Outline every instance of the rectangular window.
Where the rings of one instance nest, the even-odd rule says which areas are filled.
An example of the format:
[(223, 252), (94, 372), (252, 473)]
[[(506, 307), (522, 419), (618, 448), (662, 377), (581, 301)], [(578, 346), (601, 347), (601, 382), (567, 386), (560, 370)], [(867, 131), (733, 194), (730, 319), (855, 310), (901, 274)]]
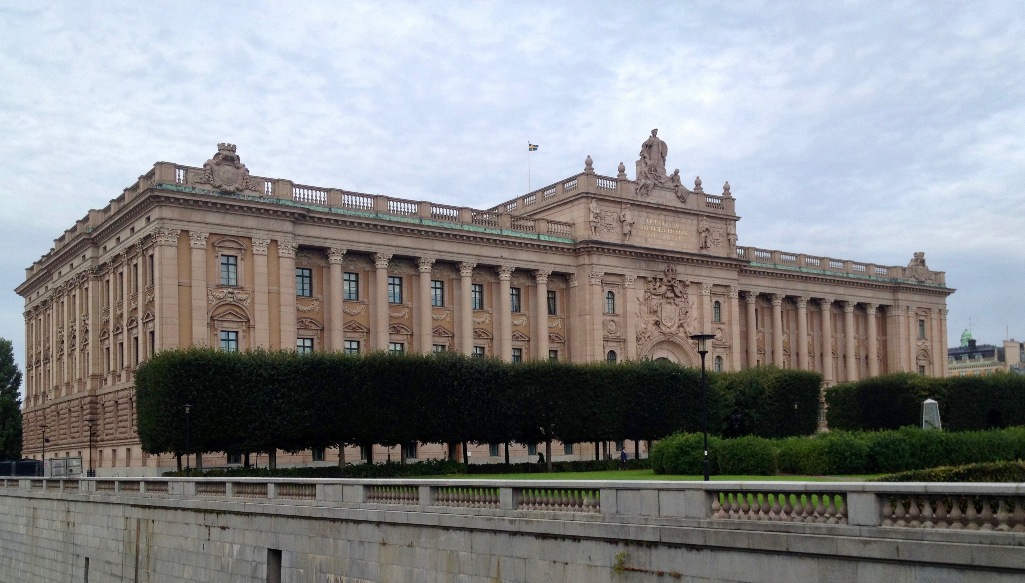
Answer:
[(404, 343), (398, 342), (389, 342), (389, 353), (395, 355), (399, 355), (404, 353)]
[(553, 290), (549, 290), (547, 293), (547, 307), (549, 315), (557, 315), (557, 292)]
[(227, 456), (227, 464), (242, 464), (242, 453), (229, 453)]
[(924, 319), (918, 319), (918, 339), (922, 340), (926, 339), (926, 323)]
[(131, 290), (133, 294), (138, 293), (139, 271), (139, 267), (138, 263), (132, 263), (132, 275), (130, 285)]
[(417, 459), (417, 442), (411, 442), (407, 443), (401, 445), (401, 454), (404, 459)]
[(489, 443), (489, 456), (494, 457), (499, 457), (500, 453), (499, 449), (500, 447), (498, 443)]
[(225, 286), (238, 286), (238, 257), (233, 255), (220, 255), (220, 285)]
[(444, 307), (444, 282), (439, 280), (431, 280), (431, 305), (434, 307)]
[(471, 301), (473, 310), (484, 310), (484, 288), (483, 284), (471, 284)]
[(317, 462), (321, 462), (325, 461), (325, 448), (312, 448), (312, 461)]
[(552, 361), (558, 361), (559, 359), (558, 354), (558, 350), (549, 350), (549, 360)]
[[(919, 365), (918, 368), (919, 374), (924, 375), (926, 374), (926, 367), (923, 365)], [(978, 373), (979, 372), (975, 373), (978, 374)]]
[(435, 353), (441, 353), (446, 352), (447, 348), (447, 346), (443, 344), (433, 344), (432, 347), (432, 351)]
[(296, 343), (296, 349), (297, 353), (301, 354), (305, 354), (314, 352), (314, 338), (297, 338)]
[(152, 286), (155, 282), (155, 271), (154, 267), (155, 263), (154, 255), (150, 254), (148, 257), (148, 274), (147, 272), (148, 280), (148, 285)]
[(296, 296), (305, 297), (312, 297), (313, 293), (312, 286), (312, 268), (296, 268), (295, 272), (296, 280)]
[(510, 308), (512, 313), (518, 313), (522, 311), (521, 298), (521, 288), (516, 287), (512, 287), (510, 290)]
[(522, 348), (512, 348), (512, 362), (522, 362)]
[(356, 340), (345, 340), (343, 350), (345, 354), (360, 354), (360, 341)]
[(619, 452), (623, 450), (625, 446), (625, 442), (621, 440), (615, 442), (615, 451)]
[(148, 353), (151, 357), (155, 352), (155, 330), (150, 330), (148, 334), (149, 338), (149, 349)]
[(396, 276), (388, 276), (388, 302), (391, 304), (400, 304), (403, 302), (402, 295), (402, 277)]
[(474, 346), (472, 356), (475, 358), (484, 358), (486, 353), (485, 352), (485, 347), (481, 346)]
[(564, 454), (567, 455), (572, 455), (573, 453), (573, 444), (571, 443), (565, 443), (564, 446)]
[(133, 336), (132, 340), (133, 354), (133, 360), (132, 365), (138, 365), (140, 361), (140, 355), (139, 340), (138, 336)]
[(222, 330), (220, 333), (220, 350), (227, 352), (238, 352), (238, 331), (232, 331)]
[(359, 299), (359, 274), (352, 272), (345, 272), (343, 282), (343, 300), (348, 301), (355, 301)]
[(538, 452), (537, 445), (538, 444), (529, 444), (528, 447), (528, 456), (536, 456)]

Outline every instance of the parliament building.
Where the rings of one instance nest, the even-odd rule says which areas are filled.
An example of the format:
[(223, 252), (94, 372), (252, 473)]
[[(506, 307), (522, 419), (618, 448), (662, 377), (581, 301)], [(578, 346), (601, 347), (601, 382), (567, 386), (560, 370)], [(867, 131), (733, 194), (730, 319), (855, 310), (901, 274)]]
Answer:
[[(947, 366), (946, 281), (917, 251), (905, 267), (738, 245), (736, 201), (728, 183), (707, 193), (699, 179), (685, 187), (678, 171), (666, 171), (667, 145), (653, 131), (641, 147), (632, 180), (621, 162), (616, 176), (597, 174), (588, 155), (581, 173), (484, 210), (320, 187), (251, 175), (232, 144), (222, 144), (201, 168), (160, 161), (103, 209), (93, 210), (55, 240), (54, 247), (28, 269), (17, 291), (25, 300), (24, 456), (34, 458), (81, 458), (101, 475), (157, 473), (174, 467), (174, 458), (143, 453), (136, 431), (133, 370), (158, 350), (207, 345), (225, 350), (369, 351), (412, 352), (452, 351), (506, 360), (555, 359), (577, 362), (664, 358), (688, 366), (701, 366), (692, 333), (714, 333), (706, 360), (710, 369), (727, 371), (766, 365), (820, 371), (826, 386), (898, 370), (943, 377)], [(593, 444), (560, 444), (555, 459), (586, 459), (595, 455)], [(441, 457), (442, 445), (422, 444), (421, 451), (375, 452), (374, 457)], [(278, 456), (283, 463), (332, 463), (338, 452), (313, 451), (304, 456)], [(473, 447), (471, 461), (502, 461), (496, 445)], [(208, 454), (207, 466), (238, 462)], [(513, 461), (524, 461), (534, 448), (519, 448)]]

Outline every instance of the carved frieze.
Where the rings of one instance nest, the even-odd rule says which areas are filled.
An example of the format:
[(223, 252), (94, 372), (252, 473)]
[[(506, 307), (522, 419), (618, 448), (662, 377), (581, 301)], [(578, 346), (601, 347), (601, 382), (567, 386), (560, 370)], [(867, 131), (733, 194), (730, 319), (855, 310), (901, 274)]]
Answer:
[(321, 306), (321, 301), (318, 299), (313, 299), (311, 300), (301, 300), (297, 301), (296, 307), (297, 311), (305, 313), (312, 312), (319, 310)]
[(209, 304), (214, 304), (223, 301), (238, 303), (246, 307), (250, 306), (253, 296), (252, 292), (233, 288), (228, 288), (224, 289), (210, 289), (208, 296)]
[(480, 316), (473, 316), (473, 324), (481, 324), (490, 323), (491, 319), (489, 314), (485, 313)]
[(639, 343), (646, 342), (657, 334), (668, 336), (688, 337), (693, 326), (694, 310), (689, 294), (689, 282), (679, 279), (677, 271), (673, 266), (667, 266), (663, 276), (650, 278), (645, 285), (643, 297), (638, 298), (639, 305), (639, 324), (636, 338)]
[(343, 308), (344, 313), (353, 316), (359, 315), (364, 313), (367, 308), (367, 304), (358, 304), (353, 307), (347, 307)]
[(389, 311), (389, 316), (392, 318), (407, 318), (410, 312), (408, 308), (404, 308), (396, 312)]

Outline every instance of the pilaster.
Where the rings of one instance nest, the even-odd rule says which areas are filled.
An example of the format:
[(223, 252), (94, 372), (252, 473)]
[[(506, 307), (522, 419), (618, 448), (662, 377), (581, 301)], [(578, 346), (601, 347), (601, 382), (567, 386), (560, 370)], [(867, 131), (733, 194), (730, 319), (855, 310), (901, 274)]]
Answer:
[(549, 333), (547, 303), (548, 281), (551, 271), (547, 270), (535, 270), (534, 274), (536, 285), (536, 289), (537, 301), (535, 305), (535, 318), (533, 336), (536, 339), (534, 343), (535, 347), (535, 351), (534, 358), (538, 360), (546, 360), (548, 356), (549, 344), (548, 331)]
[(295, 277), (295, 260), (298, 244), (293, 240), (278, 240), (280, 304), (281, 315), (280, 326), (280, 347), (284, 350), (295, 350), (296, 340), (296, 300)]
[(329, 268), (329, 275), (328, 288), (325, 294), (325, 304), (327, 308), (329, 321), (327, 344), (330, 350), (338, 352), (344, 350), (344, 307), (343, 274), (342, 265), (347, 248), (332, 248), (328, 250)]
[(418, 312), (419, 318), (418, 327), (419, 351), (424, 354), (429, 354), (432, 350), (432, 319), (431, 274), (435, 258), (431, 257), (422, 257), (418, 259), (419, 281), (419, 308)]
[(798, 368), (802, 370), (809, 370), (808, 353), (808, 318), (807, 309), (808, 297), (804, 296), (797, 296), (795, 300), (797, 308), (798, 331), (797, 346), (797, 354)]
[(859, 378), (857, 362), (855, 353), (856, 349), (856, 331), (854, 314), (856, 305), (856, 302), (850, 301), (844, 301), (844, 329), (846, 382), (857, 381)]
[(868, 342), (867, 343), (867, 365), (868, 376), (873, 377), (879, 375), (877, 316), (877, 304), (866, 304)]
[(748, 368), (755, 368), (758, 364), (757, 329), (757, 318), (756, 314), (757, 292), (749, 291), (745, 291), (746, 313)]
[(189, 235), (191, 252), (191, 291), (192, 303), (191, 310), (192, 346), (205, 347), (209, 345), (209, 331), (207, 327), (207, 244), (209, 233), (190, 231)]
[(822, 356), (822, 367), (824, 386), (832, 386), (836, 382), (833, 363), (833, 337), (832, 314), (832, 304), (834, 300), (831, 298), (820, 298), (820, 304), (822, 315), (822, 346), (820, 351)]
[(773, 349), (773, 363), (777, 368), (782, 368), (784, 364), (783, 353), (782, 305), (784, 295), (779, 294), (771, 294), (772, 314), (772, 323), (773, 329), (772, 333)]
[(625, 353), (624, 358), (628, 360), (639, 360), (639, 355), (637, 354), (636, 337), (637, 317), (635, 309), (637, 304), (636, 295), (636, 276), (631, 274), (624, 275), (625, 301), (623, 312), (625, 326)]
[[(178, 241), (181, 230), (160, 228), (154, 232), (155, 252), (154, 264), (155, 278), (155, 331), (157, 351), (178, 347), (179, 335), (178, 316), (179, 312), (178, 291)], [(102, 291), (102, 282), (96, 281), (97, 288), (93, 301), (96, 306), (94, 324), (91, 333), (98, 333), (100, 328), (99, 315), (101, 311), (98, 301)], [(90, 342), (94, 358), (94, 372), (102, 370), (102, 350), (97, 337), (96, 342)]]
[(739, 289), (733, 285), (728, 288), (731, 349), (730, 358), (730, 370), (736, 371), (742, 368), (740, 329)]
[(270, 324), (269, 291), (268, 250), (270, 239), (252, 238), (254, 295), (253, 327), (254, 331), (254, 348), (270, 349)]
[(494, 309), (495, 321), (495, 343), (496, 357), (504, 361), (511, 361), (511, 283), (511, 276), (515, 268), (507, 266), (501, 266), (497, 269), (499, 277), (499, 299)]
[(374, 328), (372, 334), (375, 340), (373, 350), (387, 350), (389, 342), (389, 314), (387, 285), (388, 281), (388, 266), (392, 256), (390, 253), (375, 253), (374, 258), (375, 265), (374, 316)]
[(587, 347), (585, 354), (586, 361), (604, 360), (604, 335), (602, 322), (604, 311), (604, 300), (605, 292), (603, 284), (604, 271), (593, 271), (588, 274), (589, 291), (588, 295), (590, 307), (590, 317), (588, 321), (589, 329), (586, 333)]

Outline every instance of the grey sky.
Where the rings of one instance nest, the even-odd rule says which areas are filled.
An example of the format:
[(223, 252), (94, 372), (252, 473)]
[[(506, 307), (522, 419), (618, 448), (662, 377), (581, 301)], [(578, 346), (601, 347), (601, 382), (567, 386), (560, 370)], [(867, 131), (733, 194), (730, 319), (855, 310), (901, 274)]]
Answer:
[(890, 265), (906, 265), (914, 251), (925, 251), (930, 268), (947, 271), (950, 344), (970, 324), (979, 341), (997, 343), (1007, 335), (1025, 340), (1023, 237), (1025, 230), (1025, 4), (1018, 2), (927, 2), (458, 3), (0, 2), (0, 291), (0, 336), (13, 339), (20, 366), (24, 357), (23, 302), (12, 290), (23, 281), (25, 268), (51, 248), (53, 240), (91, 208), (103, 207), (160, 159), (199, 167), (222, 141), (233, 142), (252, 173), (301, 183), (484, 208), (527, 191), (527, 140), (541, 145), (530, 161), (534, 188), (577, 173), (591, 154), (597, 172), (614, 176), (620, 160), (631, 169), (640, 144), (655, 126), (669, 147), (668, 165), (715, 193), (729, 179), (740, 216), (739, 244)]

